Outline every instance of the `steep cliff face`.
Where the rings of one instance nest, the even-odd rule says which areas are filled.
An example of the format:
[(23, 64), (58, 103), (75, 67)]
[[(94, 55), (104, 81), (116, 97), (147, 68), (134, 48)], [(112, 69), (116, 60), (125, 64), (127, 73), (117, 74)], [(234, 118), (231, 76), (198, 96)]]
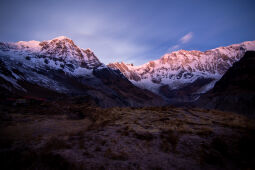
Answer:
[[(178, 101), (193, 100), (197, 98), (199, 94), (204, 93), (212, 88), (217, 80), (219, 80), (226, 71), (237, 61), (239, 61), (247, 50), (255, 50), (255, 41), (248, 41), (240, 44), (236, 44), (225, 47), (221, 47), (203, 52), (199, 51), (191, 51), (181, 50), (166, 54), (159, 59), (154, 61), (152, 61), (140, 66), (134, 66), (123, 63), (113, 63), (108, 65), (109, 67), (118, 69), (134, 84), (139, 87), (147, 89), (171, 99), (175, 98)], [(168, 95), (176, 92), (182, 94), (181, 96)], [(196, 86), (197, 87), (183, 91), (183, 89)]]
[(198, 105), (202, 107), (218, 109), (223, 110), (236, 112), (247, 115), (254, 116), (255, 114), (255, 66), (254, 68), (255, 62), (255, 51), (248, 51), (241, 60), (233, 65), (215, 85), (213, 89), (207, 93), (201, 96), (201, 97), (197, 102)]
[(61, 36), (51, 40), (39, 42), (40, 41), (34, 41), (11, 43), (0, 43), (0, 70), (1, 92), (4, 89), (16, 94), (38, 96), (49, 98), (49, 97), (54, 98), (60, 94), (67, 96), (87, 96), (93, 99), (96, 104), (106, 107), (111, 106), (134, 106), (157, 105), (165, 102), (160, 97), (147, 90), (141, 89), (135, 86), (118, 71), (113, 70), (102, 63), (99, 60), (90, 49), (85, 50), (76, 46), (72, 40), (66, 37)]

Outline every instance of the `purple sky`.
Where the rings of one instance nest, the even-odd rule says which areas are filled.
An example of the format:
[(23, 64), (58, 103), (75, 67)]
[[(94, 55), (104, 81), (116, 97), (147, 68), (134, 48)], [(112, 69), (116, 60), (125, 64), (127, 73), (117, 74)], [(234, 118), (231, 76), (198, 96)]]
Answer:
[(46, 40), (63, 35), (73, 39), (76, 44), (85, 49), (88, 48), (92, 49), (101, 61), (107, 64), (110, 62), (122, 61), (136, 64), (134, 65), (142, 64), (148, 61), (157, 59), (165, 53), (179, 49), (194, 50), (205, 50), (217, 47), (250, 40), (255, 40), (255, 12), (254, 8), (255, 4), (255, 0), (151, 0), (94, 0), (88, 1), (74, 0), (70, 1), (62, 0), (30, 0), (0, 0), (0, 16), (1, 20), (0, 33), (0, 41), (9, 41)]

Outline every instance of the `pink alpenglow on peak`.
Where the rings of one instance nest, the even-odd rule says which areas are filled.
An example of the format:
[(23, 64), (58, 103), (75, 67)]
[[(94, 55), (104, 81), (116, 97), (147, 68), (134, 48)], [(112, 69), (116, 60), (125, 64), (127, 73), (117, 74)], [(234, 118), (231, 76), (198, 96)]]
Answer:
[(57, 61), (61, 62), (70, 63), (79, 67), (92, 68), (101, 66), (103, 64), (99, 60), (90, 49), (85, 50), (77, 46), (72, 40), (65, 36), (60, 36), (51, 40), (41, 41), (20, 41), (16, 43), (0, 43), (0, 52), (13, 57), (17, 57), (21, 59), (27, 56), (31, 57), (31, 61), (37, 62), (39, 64), (43, 57), (50, 61), (52, 60), (52, 66), (60, 67)]
[(58, 39), (58, 40), (71, 39), (65, 36), (59, 36), (54, 38), (51, 40)]
[(238, 44), (234, 44), (226, 47), (220, 47), (210, 50), (205, 51), (205, 52), (193, 50), (194, 51), (180, 50), (176, 51), (163, 55), (160, 59), (146, 63), (140, 66), (134, 66), (127, 64), (123, 63), (112, 63), (107, 66), (113, 68), (118, 69), (135, 85), (141, 88), (147, 89), (164, 96), (167, 93), (172, 94), (171, 95), (176, 93), (176, 89), (188, 87), (194, 89), (194, 94), (204, 93), (212, 88), (214, 85), (222, 76), (234, 63), (238, 61), (244, 56), (245, 52), (250, 50), (255, 51), (255, 41), (249, 41)]

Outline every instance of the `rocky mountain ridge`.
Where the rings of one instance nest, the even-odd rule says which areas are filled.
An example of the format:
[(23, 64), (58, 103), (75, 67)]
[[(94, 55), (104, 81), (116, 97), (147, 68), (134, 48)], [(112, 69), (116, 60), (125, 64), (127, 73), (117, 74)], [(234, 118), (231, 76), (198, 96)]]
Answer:
[(139, 87), (150, 90), (171, 100), (184, 101), (188, 101), (196, 99), (201, 94), (211, 89), (214, 85), (233, 64), (241, 59), (246, 51), (255, 50), (255, 41), (248, 41), (239, 44), (235, 44), (225, 47), (221, 47), (203, 52), (199, 51), (191, 51), (181, 50), (166, 54), (159, 59), (154, 61), (151, 61), (140, 66), (134, 66), (130, 64), (120, 63), (112, 63), (108, 65), (109, 67), (120, 70), (133, 84)]
[(89, 49), (83, 50), (85, 49), (80, 48), (76, 45), (74, 43), (72, 40), (64, 36), (60, 36), (55, 38), (51, 40), (43, 41), (41, 42), (32, 40), (32, 41), (25, 42), (27, 41), (20, 41), (16, 43), (5, 43), (1, 42), (0, 44), (0, 48), (2, 52), (12, 55), (24, 56), (28, 55), (33, 58), (45, 58), (52, 59), (55, 61), (67, 63), (70, 62), (70, 63), (78, 65), (84, 68), (92, 68), (100, 66), (102, 64), (92, 51)]
[(160, 97), (147, 90), (141, 89), (135, 86), (129, 81), (118, 71), (112, 69), (102, 64), (90, 49), (85, 50), (76, 46), (71, 39), (62, 36), (46, 41), (30, 41), (26, 42), (22, 41), (15, 43), (0, 43), (0, 71), (1, 91), (7, 90), (10, 92), (24, 96), (30, 96), (52, 98), (56, 98), (59, 94), (67, 96), (86, 96), (98, 105), (105, 107), (116, 106), (139, 106), (159, 104), (164, 101)]

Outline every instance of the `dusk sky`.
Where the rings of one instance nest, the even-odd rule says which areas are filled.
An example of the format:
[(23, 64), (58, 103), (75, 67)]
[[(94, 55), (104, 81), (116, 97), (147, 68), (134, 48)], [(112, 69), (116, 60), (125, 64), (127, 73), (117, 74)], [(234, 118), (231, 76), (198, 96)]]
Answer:
[(203, 51), (221, 46), (224, 46), (245, 41), (255, 40), (255, 12), (254, 8), (255, 4), (255, 0), (167, 0), (95, 0), (87, 1), (43, 0), (39, 1), (35, 0), (0, 0), (0, 16), (1, 20), (0, 33), (0, 41), (14, 42), (19, 41), (37, 40), (39, 41), (52, 39), (55, 37), (64, 35), (70, 38), (80, 47), (85, 49), (89, 48), (93, 50), (100, 60), (106, 64), (110, 62), (123, 61), (137, 65), (160, 58), (165, 53), (181, 49), (190, 50), (201, 50)]

